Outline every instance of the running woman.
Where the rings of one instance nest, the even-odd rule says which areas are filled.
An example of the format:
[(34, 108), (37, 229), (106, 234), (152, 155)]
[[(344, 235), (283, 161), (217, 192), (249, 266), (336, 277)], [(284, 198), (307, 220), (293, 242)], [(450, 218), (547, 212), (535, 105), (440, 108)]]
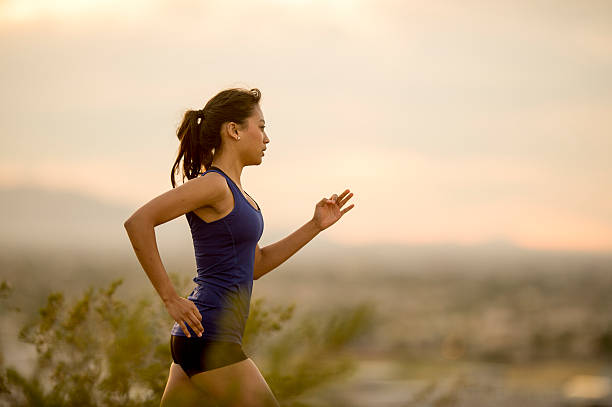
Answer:
[[(175, 322), (171, 330), (170, 348), (173, 360), (161, 402), (161, 406), (176, 405), (176, 400), (188, 400), (199, 405), (209, 400), (224, 406), (279, 406), (278, 402), (256, 365), (242, 350), (242, 338), (249, 310), (253, 281), (278, 267), (318, 234), (338, 221), (354, 204), (342, 209), (353, 195), (348, 189), (316, 203), (313, 217), (296, 231), (276, 243), (260, 248), (258, 242), (263, 232), (264, 225), (261, 208), (244, 190), (240, 178), (244, 166), (261, 164), (269, 139), (265, 131), (265, 121), (259, 103), (261, 96), (259, 89), (230, 88), (220, 92), (207, 102), (202, 110), (187, 110), (177, 131), (180, 144), (170, 177), (172, 189), (156, 197), (138, 209), (124, 224), (138, 260)], [(158, 251), (154, 227), (185, 214), (191, 230), (198, 273), (193, 279), (195, 287), (187, 298), (179, 296), (166, 273)], [(182, 179), (189, 179), (177, 187), (174, 179), (182, 159)]]

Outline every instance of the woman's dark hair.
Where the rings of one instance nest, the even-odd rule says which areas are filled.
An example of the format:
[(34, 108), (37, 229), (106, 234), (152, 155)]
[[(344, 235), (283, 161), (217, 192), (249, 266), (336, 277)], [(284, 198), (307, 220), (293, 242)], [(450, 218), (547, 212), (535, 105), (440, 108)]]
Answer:
[(230, 88), (220, 92), (208, 101), (202, 110), (186, 110), (182, 122), (177, 131), (177, 136), (180, 141), (178, 155), (171, 172), (171, 182), (173, 189), (176, 185), (175, 176), (181, 159), (183, 159), (182, 178), (193, 179), (202, 171), (202, 167), (208, 168), (213, 160), (213, 148), (216, 153), (221, 146), (221, 125), (226, 122), (235, 122), (241, 126), (245, 124), (247, 118), (253, 113), (255, 106), (261, 100), (261, 92), (256, 88), (248, 90), (244, 88)]

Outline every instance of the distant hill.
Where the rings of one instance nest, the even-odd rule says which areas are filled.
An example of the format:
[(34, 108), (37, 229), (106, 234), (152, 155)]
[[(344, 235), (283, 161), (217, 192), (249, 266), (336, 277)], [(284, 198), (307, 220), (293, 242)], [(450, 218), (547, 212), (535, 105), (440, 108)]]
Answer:
[[(116, 251), (131, 251), (131, 244), (122, 224), (136, 208), (118, 206), (102, 202), (94, 197), (71, 191), (62, 191), (28, 187), (0, 188), (0, 220), (2, 227), (0, 233), (0, 244), (5, 248), (29, 248)], [(159, 243), (168, 248), (186, 248), (192, 251), (188, 225), (184, 217), (156, 227), (156, 231)]]
[[(0, 254), (7, 255), (30, 250), (53, 253), (88, 252), (102, 258), (127, 256), (131, 261), (135, 258), (129, 239), (122, 224), (136, 208), (112, 205), (81, 193), (28, 187), (0, 188)], [(409, 272), (413, 270), (471, 270), (475, 271), (516, 270), (517, 265), (527, 267), (543, 260), (547, 263), (563, 266), (568, 262), (595, 259), (612, 259), (612, 254), (598, 254), (525, 250), (501, 239), (477, 246), (466, 246), (447, 244), (426, 245), (370, 244), (363, 246), (343, 246), (328, 240), (323, 232), (301, 250), (297, 256), (290, 258), (283, 266), (295, 266), (326, 270), (344, 270), (350, 272)], [(170, 258), (186, 259), (189, 263), (193, 262), (193, 247), (188, 224), (184, 216), (159, 226), (155, 228), (159, 251), (163, 259)], [(271, 244), (289, 234), (292, 230), (281, 231), (266, 228), (261, 245)]]

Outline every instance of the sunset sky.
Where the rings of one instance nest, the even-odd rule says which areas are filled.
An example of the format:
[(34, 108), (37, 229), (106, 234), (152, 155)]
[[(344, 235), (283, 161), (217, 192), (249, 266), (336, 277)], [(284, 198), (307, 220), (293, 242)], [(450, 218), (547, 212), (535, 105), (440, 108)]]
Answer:
[(199, 109), (221, 89), (237, 86), (260, 89), (269, 142), (262, 165), (244, 168), (242, 186), (262, 207), (266, 230), (290, 232), (311, 218), (317, 201), (349, 188), (355, 207), (326, 233), (327, 237), (344, 244), (395, 243), (443, 243), (476, 244), (499, 240), (527, 248), (598, 251), (612, 251), (612, 2), (606, 1), (323, 1), (319, 0), (215, 1), (56, 1), (6, 0), (0, 2), (1, 102), (0, 186), (29, 185), (81, 191), (106, 201), (136, 208), (171, 188), (169, 174), (177, 152), (176, 128), (185, 109)]

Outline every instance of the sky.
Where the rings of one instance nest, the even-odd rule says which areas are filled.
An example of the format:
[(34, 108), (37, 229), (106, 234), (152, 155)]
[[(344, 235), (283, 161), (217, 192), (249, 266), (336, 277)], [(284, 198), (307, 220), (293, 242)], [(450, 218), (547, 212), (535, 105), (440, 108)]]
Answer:
[(241, 185), (261, 206), (266, 229), (289, 233), (311, 219), (317, 201), (350, 188), (354, 207), (325, 233), (327, 238), (347, 245), (448, 243), (468, 245), (499, 241), (530, 249), (596, 251), (612, 251), (612, 4), (608, 1), (394, 1), (390, 0), (132, 1), (0, 0), (0, 86), (0, 186), (30, 185), (83, 192), (105, 201), (137, 208), (170, 188), (170, 170), (177, 153), (176, 129), (186, 109), (199, 109), (220, 90), (235, 86), (260, 89), (269, 143), (261, 165), (244, 168)]

